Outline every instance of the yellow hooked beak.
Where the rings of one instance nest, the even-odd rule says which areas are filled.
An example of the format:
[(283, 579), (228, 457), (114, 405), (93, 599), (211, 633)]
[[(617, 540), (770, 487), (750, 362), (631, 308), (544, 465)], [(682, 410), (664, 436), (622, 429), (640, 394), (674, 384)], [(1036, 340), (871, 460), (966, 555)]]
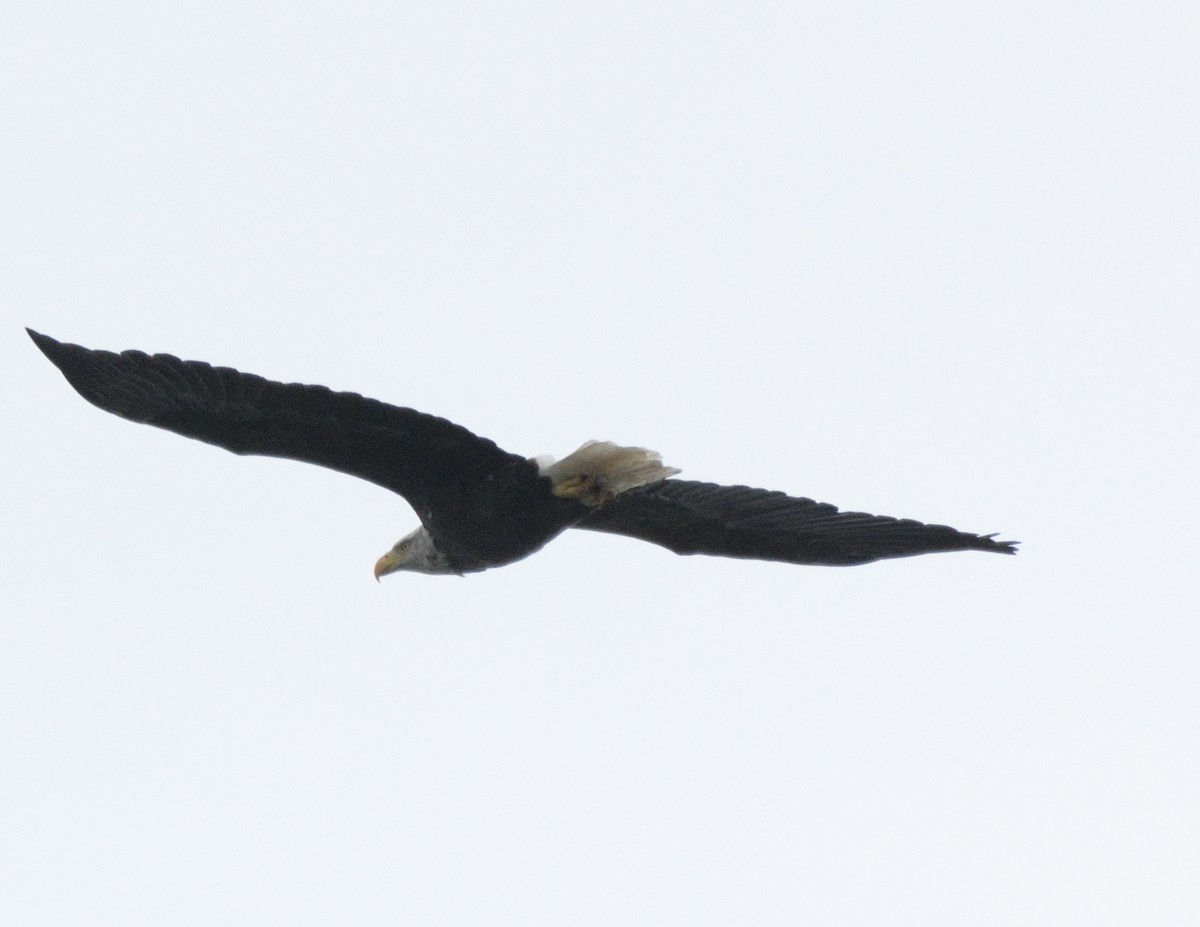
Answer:
[(374, 567), (374, 575), (378, 583), (382, 576), (396, 571), (400, 569), (403, 562), (402, 558), (393, 550), (390, 550), (379, 558)]

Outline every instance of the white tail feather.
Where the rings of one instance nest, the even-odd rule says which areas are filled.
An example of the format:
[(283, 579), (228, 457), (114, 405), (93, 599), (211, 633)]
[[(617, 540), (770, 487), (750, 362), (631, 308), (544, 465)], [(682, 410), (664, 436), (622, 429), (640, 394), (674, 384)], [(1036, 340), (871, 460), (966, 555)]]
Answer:
[(632, 488), (661, 481), (681, 471), (677, 468), (664, 466), (659, 453), (644, 448), (622, 447), (609, 442), (589, 441), (560, 461), (550, 463), (537, 460), (541, 474), (549, 478), (556, 492), (561, 487), (566, 491), (568, 485), (584, 484), (587, 488), (583, 493), (572, 490), (555, 494), (576, 496), (587, 504), (599, 504), (611, 497)]

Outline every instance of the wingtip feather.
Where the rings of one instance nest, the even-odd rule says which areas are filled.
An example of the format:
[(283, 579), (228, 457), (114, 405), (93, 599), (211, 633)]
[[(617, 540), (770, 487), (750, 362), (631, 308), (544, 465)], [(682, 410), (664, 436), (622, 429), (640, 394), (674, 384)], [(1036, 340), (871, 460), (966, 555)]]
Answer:
[(1014, 555), (1018, 553), (1018, 547), (1021, 541), (1000, 540), (1002, 541), (993, 540), (997, 537), (997, 533), (988, 534), (980, 536), (981, 540), (988, 542), (987, 550), (1008, 555)]
[(49, 356), (50, 349), (59, 344), (57, 340), (41, 333), (27, 326), (25, 330), (35, 344), (41, 351)]

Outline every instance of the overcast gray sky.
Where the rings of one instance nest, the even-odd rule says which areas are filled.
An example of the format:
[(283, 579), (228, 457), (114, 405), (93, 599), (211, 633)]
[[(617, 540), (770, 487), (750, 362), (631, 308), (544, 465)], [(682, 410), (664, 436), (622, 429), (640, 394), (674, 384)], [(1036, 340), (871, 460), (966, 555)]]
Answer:
[[(8, 3), (0, 14), (2, 403), (5, 477), (0, 645), (0, 918), (6, 924), (1179, 924), (1200, 922), (1200, 681), (1194, 546), (1200, 208), (1199, 17), (1195, 3), (261, 3)], [(290, 380), (327, 384), (448, 416), (522, 454), (565, 453), (589, 437), (655, 447), (688, 478), (744, 483), (1024, 541), (1021, 556), (942, 555), (841, 570), (690, 558), (618, 538), (571, 533), (526, 562), (466, 579), (370, 575), (376, 557), (417, 523), (405, 502), (363, 482), (290, 462), (243, 458), (99, 413), (76, 396), (22, 333), (24, 324), (93, 347), (164, 351)]]

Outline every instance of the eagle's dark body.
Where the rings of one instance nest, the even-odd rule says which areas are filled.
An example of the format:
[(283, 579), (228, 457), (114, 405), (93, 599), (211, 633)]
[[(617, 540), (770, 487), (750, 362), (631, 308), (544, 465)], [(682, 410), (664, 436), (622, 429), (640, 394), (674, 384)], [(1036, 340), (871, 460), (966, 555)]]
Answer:
[(509, 563), (529, 555), (567, 528), (576, 527), (644, 539), (674, 551), (809, 564), (847, 565), (961, 548), (1013, 554), (1013, 544), (941, 526), (838, 510), (830, 505), (765, 490), (661, 478), (676, 471), (659, 466), (642, 483), (592, 495), (567, 490), (589, 474), (563, 481), (536, 462), (511, 453), (445, 419), (325, 387), (274, 382), (258, 376), (165, 355), (90, 350), (29, 331), (34, 341), (83, 397), (100, 408), (132, 421), (153, 425), (242, 454), (265, 455), (305, 461), (365, 479), (407, 498), (422, 522), (419, 539), (437, 565), (391, 564), (388, 569), (416, 569), (428, 572), (467, 573)]

